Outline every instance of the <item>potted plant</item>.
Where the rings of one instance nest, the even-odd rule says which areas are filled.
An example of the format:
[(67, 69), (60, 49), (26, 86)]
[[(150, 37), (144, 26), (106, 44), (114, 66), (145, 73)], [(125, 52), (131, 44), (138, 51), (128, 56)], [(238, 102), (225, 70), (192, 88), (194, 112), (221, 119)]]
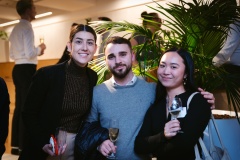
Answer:
[[(240, 90), (239, 92), (240, 85), (232, 81), (232, 79), (240, 77), (240, 75), (234, 75), (225, 71), (224, 68), (217, 68), (212, 65), (212, 58), (218, 53), (226, 38), (229, 29), (229, 24), (239, 21), (240, 15), (238, 11), (240, 6), (232, 5), (235, 0), (194, 0), (191, 2), (186, 2), (182, 0), (179, 0), (179, 4), (167, 3), (168, 7), (164, 7), (156, 2), (156, 7), (149, 7), (168, 18), (162, 24), (166, 29), (159, 28), (157, 32), (153, 33), (148, 29), (138, 25), (124, 21), (122, 22), (92, 22), (99, 24), (95, 26), (98, 33), (102, 30), (111, 31), (112, 34), (119, 32), (127, 33), (123, 36), (144, 35), (149, 40), (145, 43), (137, 46), (133, 48), (137, 56), (141, 54), (143, 50), (146, 53), (152, 54), (150, 60), (148, 55), (145, 55), (144, 64), (148, 65), (147, 70), (140, 65), (136, 68), (133, 69), (136, 74), (143, 74), (157, 82), (157, 79), (149, 70), (156, 68), (163, 51), (164, 51), (172, 46), (180, 47), (190, 51), (194, 60), (197, 74), (196, 79), (197, 84), (207, 90), (212, 92), (222, 85), (224, 85), (226, 91), (229, 109), (233, 108), (239, 123), (238, 112), (240, 109)], [(103, 58), (94, 60), (93, 64), (100, 61), (97, 65), (93, 65), (93, 69), (98, 72), (99, 78), (99, 84), (103, 81), (106, 74), (107, 67), (104, 65)]]

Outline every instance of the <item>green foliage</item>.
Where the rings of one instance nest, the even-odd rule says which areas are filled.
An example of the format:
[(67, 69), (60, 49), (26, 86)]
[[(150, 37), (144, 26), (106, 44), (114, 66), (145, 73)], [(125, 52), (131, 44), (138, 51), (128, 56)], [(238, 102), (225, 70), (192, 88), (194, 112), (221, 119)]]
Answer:
[(8, 38), (7, 33), (4, 31), (0, 31), (0, 39), (5, 40), (9, 39)]
[[(179, 0), (179, 4), (168, 3), (166, 8), (156, 2), (156, 7), (148, 6), (165, 17), (166, 17), (162, 28), (158, 28), (157, 32), (153, 33), (148, 29), (141, 26), (124, 21), (125, 22), (102, 22), (95, 27), (97, 32), (105, 31), (106, 32), (111, 30), (112, 34), (124, 31), (125, 35), (131, 38), (135, 36), (146, 36), (147, 41), (143, 44), (133, 47), (133, 49), (136, 54), (139, 62), (143, 56), (144, 65), (148, 65), (146, 70), (146, 66), (139, 65), (139, 67), (134, 69), (134, 73), (143, 74), (157, 81), (157, 77), (152, 77), (147, 71), (157, 66), (163, 52), (168, 49), (174, 46), (183, 48), (191, 52), (195, 64), (196, 76), (196, 80), (197, 84), (208, 91), (212, 91), (218, 88), (219, 86), (224, 85), (226, 90), (229, 107), (233, 107), (236, 113), (236, 117), (238, 117), (237, 113), (240, 109), (240, 93), (239, 89), (240, 87), (239, 83), (233, 83), (239, 80), (240, 75), (232, 75), (228, 73), (222, 68), (218, 68), (212, 65), (212, 58), (218, 53), (226, 38), (229, 30), (229, 24), (234, 23), (240, 20), (240, 14), (236, 11), (240, 8), (234, 4), (235, 0), (192, 0), (192, 2), (186, 2), (182, 0)], [(103, 64), (102, 69), (101, 72), (107, 68)]]

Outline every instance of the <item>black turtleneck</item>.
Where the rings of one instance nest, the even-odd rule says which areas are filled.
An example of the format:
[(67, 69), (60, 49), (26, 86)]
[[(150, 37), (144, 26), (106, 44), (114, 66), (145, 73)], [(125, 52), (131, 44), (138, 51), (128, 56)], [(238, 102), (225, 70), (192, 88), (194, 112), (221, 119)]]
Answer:
[(90, 106), (89, 80), (87, 74), (87, 66), (85, 67), (81, 67), (76, 64), (72, 58), (67, 64), (66, 67), (66, 78), (64, 95), (60, 125), (66, 128), (68, 132), (73, 133), (77, 133), (78, 128), (80, 125), (83, 116), (88, 110)]

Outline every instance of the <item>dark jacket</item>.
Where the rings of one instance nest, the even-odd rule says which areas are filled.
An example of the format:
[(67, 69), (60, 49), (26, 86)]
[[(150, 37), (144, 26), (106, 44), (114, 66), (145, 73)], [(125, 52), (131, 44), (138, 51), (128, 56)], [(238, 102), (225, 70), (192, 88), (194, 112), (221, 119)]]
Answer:
[(10, 103), (8, 91), (5, 81), (1, 78), (0, 79), (0, 160), (2, 156), (5, 151), (5, 145), (4, 145), (8, 134), (8, 130), (9, 116), (9, 105)]
[(97, 152), (97, 147), (104, 141), (108, 139), (109, 139), (108, 133), (108, 129), (101, 127), (100, 123), (97, 121), (93, 122), (83, 122), (83, 123), (79, 131), (76, 136), (75, 141), (75, 151), (74, 149), (75, 156), (75, 160), (102, 160), (106, 159), (98, 150)]
[[(61, 108), (63, 103), (64, 93), (64, 87), (66, 78), (65, 67), (67, 62), (56, 65), (44, 67), (38, 70), (34, 76), (28, 93), (22, 115), (27, 135), (27, 141), (25, 146), (21, 154), (19, 159), (28, 160), (37, 159), (41, 160), (45, 159), (48, 155), (41, 149), (45, 144), (49, 144), (50, 135), (55, 133), (55, 129), (59, 126), (61, 113)], [(90, 103), (92, 100), (93, 87), (96, 85), (97, 79), (97, 74), (92, 70), (88, 68), (87, 72), (90, 82)]]

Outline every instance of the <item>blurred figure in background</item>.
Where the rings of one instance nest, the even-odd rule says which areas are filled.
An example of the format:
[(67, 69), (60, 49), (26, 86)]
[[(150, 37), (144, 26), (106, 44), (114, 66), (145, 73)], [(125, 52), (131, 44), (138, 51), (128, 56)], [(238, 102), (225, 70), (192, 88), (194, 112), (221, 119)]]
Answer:
[[(154, 12), (148, 13), (145, 11), (141, 13), (141, 16), (143, 20), (142, 23), (143, 27), (150, 29), (152, 33), (154, 33), (160, 29), (162, 22), (162, 20), (157, 13)], [(136, 36), (133, 36), (135, 37), (130, 40), (132, 45), (132, 46), (139, 45), (145, 43), (147, 41), (147, 37), (140, 35)], [(150, 22), (148, 21), (154, 21), (157, 23)]]
[[(162, 20), (159, 16), (158, 13), (154, 12), (147, 13), (146, 11), (145, 11), (141, 13), (142, 21), (142, 25), (143, 27), (148, 29), (153, 33), (154, 33), (159, 30), (161, 26), (163, 21)], [(139, 55), (136, 55), (136, 53), (134, 53), (134, 57), (133, 66), (137, 66), (140, 62), (142, 69), (146, 69), (148, 64), (147, 63), (144, 59), (146, 57), (151, 58), (149, 53), (145, 51), (141, 51), (143, 52)], [(143, 35), (139, 35), (135, 34), (134, 33), (133, 38), (130, 39), (131, 44), (133, 47), (139, 45), (143, 44), (149, 41), (148, 37), (147, 37)], [(162, 39), (160, 38), (162, 37), (158, 36), (156, 37)], [(149, 22), (150, 21), (152, 22)]]
[(5, 82), (0, 76), (0, 160), (1, 160), (2, 156), (5, 151), (5, 145), (4, 145), (8, 135), (8, 131), (9, 117), (9, 107), (10, 101), (7, 87)]
[[(103, 31), (100, 33), (97, 34), (101, 34), (101, 38), (98, 39), (100, 39), (100, 43), (99, 47), (98, 54), (103, 54), (104, 56), (103, 50), (105, 42), (110, 33), (111, 32), (102, 33), (105, 31)], [(112, 21), (110, 18), (106, 17), (98, 17), (98, 20), (103, 21)]]
[(23, 148), (24, 130), (22, 120), (21, 113), (30, 83), (32, 77), (36, 71), (37, 62), (37, 56), (43, 55), (46, 48), (45, 44), (43, 43), (36, 47), (34, 45), (34, 34), (32, 26), (31, 21), (35, 19), (36, 11), (35, 6), (32, 1), (21, 0), (16, 3), (16, 9), (21, 18), (19, 23), (15, 26), (11, 34), (9, 39), (10, 43), (10, 58), (15, 61), (15, 65), (12, 72), (13, 81), (15, 86), (15, 91), (16, 95), (15, 102), (16, 103), (14, 112), (13, 116), (12, 127), (12, 135), (11, 144), (12, 148), (11, 153), (17, 155), (18, 155), (20, 150)]
[(213, 65), (215, 65), (217, 67), (223, 66), (228, 72), (233, 73), (240, 73), (240, 22), (236, 22), (236, 24), (230, 24), (231, 29), (230, 30), (228, 34), (228, 36), (224, 44), (224, 45), (217, 55), (213, 58)]
[[(67, 46), (66, 46), (61, 58), (59, 60), (57, 63), (57, 64), (67, 61), (71, 58), (70, 53), (67, 48)], [(73, 23), (71, 26), (71, 30), (70, 31), (76, 26), (79, 25), (77, 23)]]

